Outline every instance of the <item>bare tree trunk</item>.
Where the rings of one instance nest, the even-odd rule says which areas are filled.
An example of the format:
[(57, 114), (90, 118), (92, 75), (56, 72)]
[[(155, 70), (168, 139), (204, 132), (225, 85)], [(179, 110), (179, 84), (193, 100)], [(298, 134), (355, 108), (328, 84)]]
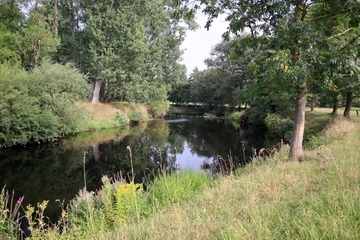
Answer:
[(300, 88), (299, 94), (296, 99), (295, 110), (295, 114), (293, 132), (290, 144), (290, 148), (289, 159), (292, 160), (298, 159), (298, 158), (303, 156), (303, 139), (305, 124), (305, 118), (306, 98), (305, 94), (306, 92), (306, 87), (304, 86)]
[(39, 57), (40, 57), (40, 49), (41, 51), (40, 47), (41, 49), (40, 45), (41, 41), (42, 40), (38, 39), (37, 38), (36, 45), (34, 52), (34, 70), (37, 66)]
[(97, 103), (99, 102), (99, 98), (101, 86), (101, 82), (100, 81), (96, 81), (94, 87), (93, 95), (92, 99), (92, 103)]
[(99, 79), (95, 82), (94, 87), (92, 101), (93, 104), (99, 102), (100, 92), (102, 81), (98, 80), (101, 79), (102, 75), (101, 65), (99, 64), (97, 68), (97, 79)]
[(346, 104), (344, 112), (343, 117), (347, 119), (350, 119), (350, 113), (352, 105), (353, 95), (353, 94), (352, 90), (351, 90), (347, 92)]
[(338, 107), (338, 102), (336, 99), (333, 104), (333, 109), (331, 114), (332, 116), (336, 116), (337, 115)]

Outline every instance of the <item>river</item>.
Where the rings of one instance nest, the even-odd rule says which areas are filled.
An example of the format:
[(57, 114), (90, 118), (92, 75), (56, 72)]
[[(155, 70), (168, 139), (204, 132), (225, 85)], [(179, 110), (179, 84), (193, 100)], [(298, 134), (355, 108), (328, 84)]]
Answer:
[(75, 196), (79, 190), (85, 187), (89, 190), (95, 190), (101, 187), (101, 177), (105, 175), (112, 176), (119, 174), (126, 178), (131, 178), (131, 161), (133, 166), (135, 182), (145, 182), (154, 178), (158, 173), (160, 169), (173, 170), (191, 168), (196, 170), (200, 169), (213, 173), (220, 167), (219, 163), (226, 162), (230, 159), (232, 164), (237, 167), (249, 162), (253, 154), (253, 149), (274, 146), (274, 141), (266, 137), (263, 129), (252, 126), (246, 129), (239, 128), (239, 126), (223, 119), (211, 119), (186, 116), (163, 119), (153, 120), (146, 123), (122, 129), (109, 129), (79, 134), (61, 139), (53, 143), (16, 147), (0, 150), (0, 184), (6, 184), (7, 189), (15, 191), (16, 198), (25, 195), (23, 206), (30, 204), (34, 206), (43, 200), (50, 200), (45, 213), (53, 222), (57, 219), (60, 209), (56, 199), (67, 202)]

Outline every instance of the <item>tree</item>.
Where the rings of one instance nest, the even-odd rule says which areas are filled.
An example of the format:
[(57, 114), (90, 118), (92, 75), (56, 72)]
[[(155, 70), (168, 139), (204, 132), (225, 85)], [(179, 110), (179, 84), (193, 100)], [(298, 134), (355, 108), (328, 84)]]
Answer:
[(234, 38), (229, 41), (225, 40), (215, 46), (210, 53), (211, 57), (206, 59), (205, 62), (208, 68), (213, 68), (218, 69), (219, 73), (221, 73), (223, 84), (219, 86), (221, 91), (221, 97), (219, 94), (218, 98), (222, 99), (221, 102), (223, 104), (229, 104), (230, 108), (243, 103), (247, 101), (237, 96), (239, 91), (245, 87), (251, 81), (246, 71), (246, 67), (252, 60), (255, 56), (256, 52), (248, 46), (244, 46), (242, 43), (246, 41), (246, 36), (242, 36), (240, 37)]
[(24, 28), (21, 29), (20, 36), (16, 41), (21, 54), (22, 64), (25, 68), (30, 69), (36, 68), (40, 62), (40, 60), (51, 56), (52, 53), (56, 52), (57, 48), (60, 44), (60, 40), (57, 36), (57, 28), (55, 19), (57, 19), (57, 11), (54, 11), (54, 5), (51, 5), (48, 1), (40, 0), (31, 1), (21, 1), (23, 11), (27, 13), (27, 17), (24, 22)]
[(15, 1), (15, 0), (3, 1), (0, 4), (0, 63), (8, 62), (15, 63), (19, 63), (21, 59), (18, 47), (16, 44), (16, 39), (20, 37), (19, 33), (23, 24), (24, 17)]
[[(209, 20), (206, 26), (211, 27), (211, 21), (220, 14), (227, 14), (226, 20), (230, 22), (228, 30), (223, 36), (227, 38), (232, 34), (236, 35), (248, 29), (255, 40), (260, 36), (269, 39), (267, 47), (268, 56), (267, 63), (270, 69), (262, 76), (277, 81), (279, 72), (283, 78), (290, 82), (293, 89), (296, 94), (293, 99), (295, 107), (294, 116), (294, 127), (291, 141), (289, 159), (297, 159), (303, 155), (303, 137), (305, 125), (305, 117), (306, 95), (309, 82), (312, 78), (316, 71), (315, 65), (318, 61), (325, 53), (317, 48), (320, 43), (328, 39), (324, 31), (319, 31), (318, 27), (319, 23), (328, 22), (332, 22), (334, 18), (347, 18), (351, 19), (351, 24), (349, 24), (349, 28), (359, 34), (359, 30), (357, 28), (359, 21), (360, 2), (352, 0), (330, 1), (287, 0), (281, 1), (266, 0), (262, 1), (229, 0), (225, 1), (198, 1), (197, 8), (201, 4), (205, 4), (205, 8), (204, 12), (209, 15)], [(343, 36), (349, 36), (344, 49), (348, 49), (353, 43), (353, 38), (348, 34), (350, 30), (339, 34)], [(186, 11), (188, 1), (184, 1)], [(316, 7), (321, 5), (321, 9)]]

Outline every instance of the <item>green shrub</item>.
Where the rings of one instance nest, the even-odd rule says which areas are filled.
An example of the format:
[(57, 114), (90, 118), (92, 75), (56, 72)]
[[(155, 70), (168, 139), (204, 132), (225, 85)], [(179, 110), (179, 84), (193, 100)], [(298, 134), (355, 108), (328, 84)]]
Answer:
[(264, 120), (267, 128), (271, 132), (277, 136), (287, 141), (291, 139), (293, 126), (294, 125), (293, 121), (289, 118), (282, 119), (280, 115), (276, 114), (268, 114)]
[(205, 112), (203, 116), (207, 118), (212, 118), (216, 117), (214, 112), (212, 111), (213, 112), (206, 113)]
[(150, 94), (148, 102), (149, 110), (149, 114), (153, 117), (157, 118), (158, 117), (162, 117), (166, 115), (170, 108), (170, 103), (167, 99), (167, 89), (165, 86), (161, 86), (161, 87), (154, 89), (154, 93)]
[(271, 132), (276, 133), (278, 130), (279, 125), (281, 121), (281, 119), (280, 115), (276, 114), (269, 114), (265, 117), (264, 121), (268, 130)]
[(235, 121), (239, 121), (241, 120), (241, 116), (244, 114), (241, 112), (236, 111), (236, 112), (231, 113), (229, 117), (230, 119)]
[(287, 141), (291, 139), (292, 135), (293, 128), (294, 124), (293, 120), (292, 120), (288, 118), (284, 119), (281, 119), (280, 124), (279, 122), (278, 128), (277, 135)]
[(149, 112), (152, 117), (156, 118), (160, 118), (166, 115), (170, 108), (170, 104), (169, 101), (165, 100), (161, 100), (157, 101), (153, 101), (149, 103)]
[(120, 125), (121, 126), (125, 126), (129, 124), (130, 120), (127, 115), (120, 110), (117, 110), (116, 115), (117, 113), (116, 118), (116, 119)]
[(132, 111), (128, 114), (130, 122), (134, 123), (143, 122), (148, 120), (148, 116), (146, 110), (142, 110), (145, 108), (138, 104), (130, 104), (130, 111)]
[(53, 141), (57, 138), (67, 134), (75, 132), (79, 121), (83, 115), (80, 109), (74, 106), (74, 101), (84, 99), (88, 93), (89, 87), (84, 76), (69, 65), (50, 64), (45, 62), (43, 65), (35, 69), (31, 72), (27, 72), (19, 68), (5, 64), (0, 65), (0, 106), (0, 146), (10, 146), (18, 144), (25, 144), (35, 142)]
[(143, 116), (142, 112), (138, 111), (132, 111), (129, 115), (130, 122), (137, 123), (143, 121)]

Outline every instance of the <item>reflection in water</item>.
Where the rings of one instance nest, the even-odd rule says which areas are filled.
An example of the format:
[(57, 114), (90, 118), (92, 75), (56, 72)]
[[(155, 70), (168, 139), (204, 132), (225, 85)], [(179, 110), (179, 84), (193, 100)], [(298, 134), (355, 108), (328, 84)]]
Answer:
[[(230, 168), (246, 164), (252, 155), (252, 148), (267, 147), (273, 143), (265, 143), (264, 132), (260, 129), (250, 128), (245, 131), (224, 120), (196, 118), (180, 119), (154, 120), (145, 125), (139, 125), (124, 130), (114, 129), (81, 134), (61, 140), (56, 143), (23, 147), (16, 147), (3, 150), (0, 154), (0, 184), (7, 184), (7, 189), (14, 189), (18, 196), (25, 195), (24, 206), (29, 203), (33, 205), (44, 200), (50, 200), (49, 205), (45, 213), (52, 221), (56, 220), (60, 210), (58, 204), (54, 201), (57, 199), (69, 201), (84, 187), (94, 191), (101, 186), (101, 177), (105, 175), (112, 176), (121, 171), (122, 176), (130, 179), (134, 177), (136, 182), (142, 182), (154, 178), (161, 169), (171, 170), (188, 168), (199, 169), (204, 169), (210, 172), (225, 166), (220, 164), (231, 159), (233, 166), (225, 165)], [(134, 171), (134, 176), (131, 175), (130, 153), (126, 146), (131, 148)]]

